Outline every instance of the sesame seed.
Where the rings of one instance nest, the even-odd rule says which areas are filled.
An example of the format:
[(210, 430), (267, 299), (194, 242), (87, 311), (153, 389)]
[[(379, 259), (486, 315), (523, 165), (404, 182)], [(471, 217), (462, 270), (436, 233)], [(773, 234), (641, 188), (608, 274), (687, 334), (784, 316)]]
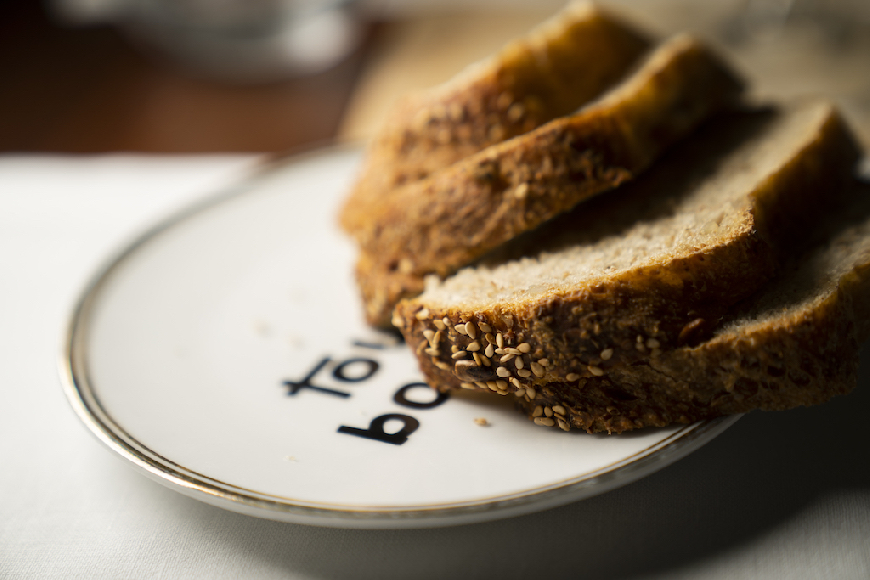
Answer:
[(523, 369), (525, 365), (523, 359), (520, 357), (516, 357), (514, 362), (517, 369)]
[(542, 367), (546, 367), (550, 364), (548, 359), (544, 358), (538, 360), (538, 364), (542, 366)]
[(555, 414), (565, 416), (566, 412), (565, 408), (561, 405), (554, 405), (552, 408)]
[(636, 350), (640, 351), (644, 351), (645, 350), (645, 346), (643, 343), (639, 342), (635, 344), (635, 346)]
[(570, 431), (570, 427), (567, 422), (561, 419), (558, 419), (558, 425), (563, 431), (568, 432)]
[(451, 326), (450, 321), (447, 317), (443, 317), (442, 319), (442, 323), (443, 325), (444, 323), (445, 329), (450, 327)]
[(484, 333), (491, 333), (491, 328), (488, 324), (481, 322), (478, 325), (479, 329)]
[(535, 374), (536, 377), (540, 377), (543, 376), (544, 372), (543, 367), (539, 364), (531, 361), (530, 366), (531, 372)]
[(510, 372), (506, 367), (500, 366), (496, 368), (496, 373), (499, 377), (506, 378), (507, 378), (511, 376)]
[(641, 335), (637, 335), (636, 340), (637, 343), (643, 343), (643, 337)]
[(425, 349), (424, 352), (432, 356), (438, 356), (440, 355), (440, 351), (439, 349), (430, 347)]
[(488, 357), (492, 357), (494, 354), (494, 349), (492, 344), (488, 344), (484, 352), (484, 354)]
[(517, 371), (518, 376), (522, 378), (528, 378), (532, 376), (532, 374), (529, 370), (523, 369)]
[(477, 334), (477, 329), (473, 322), (468, 321), (465, 326), (466, 334), (472, 339), (476, 338)]
[(509, 380), (515, 387), (520, 388), (524, 388), (522, 384), (520, 383), (518, 379), (511, 377)]
[(474, 352), (472, 355), (474, 360), (477, 364), (479, 366), (484, 366), (482, 358), (478, 353)]
[(657, 339), (653, 338), (649, 338), (646, 342), (646, 346), (650, 349), (655, 349), (660, 348), (661, 344), (660, 343)]
[(519, 398), (520, 397), (521, 397), (525, 394), (525, 390), (523, 389), (518, 389), (514, 391), (514, 395)]
[(599, 355), (602, 360), (606, 361), (610, 360), (614, 352), (612, 348), (608, 348), (601, 351), (600, 355)]
[(521, 353), (523, 352), (516, 348), (506, 348), (508, 349), (503, 349), (508, 353), (512, 353), (510, 354), (518, 355), (523, 354)]
[(498, 391), (497, 385), (495, 381), (488, 381), (486, 384), (487, 388), (494, 392)]
[(544, 415), (546, 415), (548, 417), (552, 417), (554, 413), (552, 409), (549, 406), (544, 408)]
[(527, 183), (521, 183), (513, 192), (513, 194), (516, 198), (521, 199), (525, 198), (528, 193), (529, 189)]
[(442, 337), (442, 332), (440, 331), (436, 331), (432, 337), (432, 338), (430, 342), (435, 344), (437, 345), (440, 341)]
[(531, 346), (529, 343), (525, 342), (520, 344), (519, 344), (517, 348), (521, 353), (526, 354), (530, 352), (531, 350)]
[(498, 386), (499, 389), (506, 390), (508, 387), (509, 386), (507, 382), (505, 381), (499, 380), (495, 382), (497, 382)]
[(430, 312), (427, 308), (423, 308), (416, 313), (416, 318), (421, 321), (425, 320), (429, 318)]
[(460, 351), (453, 353), (451, 356), (452, 359), (457, 360), (464, 359), (466, 355), (466, 351)]
[(553, 419), (545, 417), (538, 417), (534, 419), (535, 423), (542, 426), (551, 427), (555, 425), (555, 423)]
[(474, 361), (464, 360), (459, 360), (455, 362), (453, 371), (458, 379), (469, 382), (494, 380), (495, 376), (491, 368), (478, 365)]
[(477, 417), (474, 419), (474, 423), (478, 425), (483, 427), (487, 427), (491, 425), (485, 418), (481, 417)]
[(495, 344), (495, 338), (492, 334), (491, 332), (487, 332), (484, 337), (487, 342), (491, 344)]
[(447, 371), (451, 371), (451, 367), (447, 364), (442, 361), (437, 359), (433, 361), (435, 365), (436, 366), (440, 369)]
[(503, 355), (505, 354), (505, 350), (501, 348), (496, 348), (494, 352), (495, 352), (495, 354)]
[(507, 362), (513, 359), (516, 355), (515, 355), (511, 353), (503, 355), (500, 359), (500, 362)]
[(578, 374), (574, 373), (570, 373), (565, 377), (568, 382), (572, 382), (576, 381), (580, 378)]
[(534, 388), (529, 386), (530, 387), (525, 387), (525, 393), (528, 398), (532, 400), (533, 400), (537, 397), (537, 393), (535, 389)]
[(605, 374), (603, 370), (599, 367), (591, 365), (590, 364), (587, 368), (592, 375), (599, 377), (604, 375)]
[(525, 111), (523, 104), (518, 102), (515, 102), (508, 107), (507, 113), (508, 119), (514, 122), (518, 121), (524, 115)]
[(543, 415), (543, 409), (541, 405), (537, 405), (534, 409), (532, 415), (532, 417), (539, 417)]
[(451, 352), (454, 353), (459, 352), (460, 350), (458, 346), (459, 345), (453, 344), (451, 346)]
[(479, 343), (475, 341), (467, 345), (466, 350), (471, 352), (475, 352), (480, 350), (481, 346), (480, 343)]
[(661, 349), (655, 348), (657, 349), (653, 349), (650, 354), (653, 357), (657, 357), (661, 355)]
[(498, 332), (496, 336), (496, 343), (499, 349), (504, 347), (504, 339), (502, 333)]
[(431, 343), (431, 340), (435, 333), (432, 330), (428, 329), (422, 332), (422, 333)]
[(442, 320), (437, 320), (436, 318), (433, 322), (434, 326), (440, 331), (446, 330), (447, 326)]
[(488, 390), (488, 387), (486, 382), (482, 382), (478, 381), (474, 383), (477, 387), (484, 390)]
[(454, 328), (459, 334), (466, 335), (468, 334), (466, 328), (467, 327), (463, 324), (458, 324), (454, 326)]

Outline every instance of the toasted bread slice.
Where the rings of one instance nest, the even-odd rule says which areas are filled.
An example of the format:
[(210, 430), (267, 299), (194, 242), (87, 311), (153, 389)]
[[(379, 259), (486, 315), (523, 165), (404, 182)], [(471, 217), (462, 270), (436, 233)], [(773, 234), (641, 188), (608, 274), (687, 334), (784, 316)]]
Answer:
[(859, 158), (859, 149), (840, 116), (830, 104), (818, 101), (799, 104), (785, 109), (736, 112), (719, 117), (639, 179), (613, 193), (588, 201), (533, 234), (516, 240), (488, 262), (462, 271), (441, 283), (435, 279), (421, 296), (399, 304), (394, 321), (416, 352), (421, 368), (433, 386), (448, 388), (471, 382), (498, 382), (526, 388), (605, 375), (614, 367), (644, 361), (662, 351), (704, 340), (731, 306), (760, 289), (818, 221), (818, 216), (835, 200)]
[(822, 246), (794, 261), (782, 276), (760, 294), (734, 311), (709, 340), (693, 347), (678, 348), (650, 357), (644, 364), (616, 367), (600, 377), (582, 378), (572, 382), (552, 383), (532, 391), (514, 391), (523, 410), (539, 424), (597, 432), (619, 432), (642, 427), (684, 423), (755, 410), (781, 410), (822, 403), (855, 387), (859, 345), (870, 336), (870, 202), (870, 187), (864, 187), (862, 197), (840, 214), (839, 226), (859, 215), (862, 222), (849, 226)]
[(651, 45), (646, 36), (611, 14), (588, 2), (573, 2), (551, 19), (532, 30), (528, 35), (509, 44), (493, 56), (470, 66), (446, 84), (400, 101), (371, 145), (356, 185), (345, 203), (340, 216), (341, 225), (352, 234), (368, 222), (370, 206), (389, 194), (399, 185), (420, 179), (494, 144), (527, 132), (550, 120), (568, 114), (597, 97), (622, 78)]
[(685, 35), (673, 38), (656, 49), (635, 72), (599, 100), (572, 115), (556, 119), (531, 132), (490, 147), (427, 178), (398, 189), (370, 211), (370, 220), (357, 238), (362, 249), (356, 273), (370, 323), (387, 325), (392, 308), (399, 299), (419, 292), (427, 275), (447, 276), (522, 233), (536, 227), (587, 198), (625, 182), (641, 172), (674, 143), (688, 134), (704, 119), (736, 101), (744, 87), (734, 74), (701, 43)]

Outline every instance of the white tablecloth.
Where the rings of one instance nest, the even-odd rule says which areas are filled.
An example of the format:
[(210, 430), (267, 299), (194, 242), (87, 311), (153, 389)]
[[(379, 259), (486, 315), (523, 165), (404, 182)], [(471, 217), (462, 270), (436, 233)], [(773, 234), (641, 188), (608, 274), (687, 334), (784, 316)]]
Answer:
[(57, 377), (57, 359), (68, 310), (93, 270), (136, 233), (166, 213), (242, 177), (256, 160), (250, 157), (105, 157), (85, 158), (0, 156), (0, 535), (0, 578), (670, 578), (870, 578), (870, 351), (866, 351), (859, 390), (821, 407), (781, 413), (752, 413), (695, 454), (643, 480), (595, 498), (542, 513), (495, 522), (431, 530), (371, 531), (325, 529), (266, 521), (223, 511), (180, 495), (141, 476), (92, 437), (67, 404)]

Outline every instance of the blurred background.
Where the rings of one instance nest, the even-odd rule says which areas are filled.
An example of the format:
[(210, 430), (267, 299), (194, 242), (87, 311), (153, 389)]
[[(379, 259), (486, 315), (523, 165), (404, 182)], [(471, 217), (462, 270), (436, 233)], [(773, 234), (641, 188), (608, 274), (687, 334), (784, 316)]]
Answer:
[[(398, 95), (441, 82), (557, 11), (565, 3), (547, 0), (533, 4), (517, 0), (93, 0), (0, 0), (0, 152), (35, 153), (199, 153), (222, 152), (290, 153), (337, 141), (362, 141), (370, 136)], [(600, 2), (658, 35), (691, 30), (714, 44), (752, 80), (756, 96), (777, 99), (803, 95), (829, 95), (840, 105), (862, 139), (870, 145), (870, 3), (865, 0), (613, 0)]]

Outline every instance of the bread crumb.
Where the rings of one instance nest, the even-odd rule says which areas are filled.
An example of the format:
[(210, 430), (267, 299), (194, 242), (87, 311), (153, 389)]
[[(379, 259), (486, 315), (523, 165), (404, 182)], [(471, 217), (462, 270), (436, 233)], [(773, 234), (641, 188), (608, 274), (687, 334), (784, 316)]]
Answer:
[(474, 422), (478, 425), (483, 427), (487, 427), (491, 426), (491, 422), (490, 424), (485, 418), (481, 417), (475, 417)]

